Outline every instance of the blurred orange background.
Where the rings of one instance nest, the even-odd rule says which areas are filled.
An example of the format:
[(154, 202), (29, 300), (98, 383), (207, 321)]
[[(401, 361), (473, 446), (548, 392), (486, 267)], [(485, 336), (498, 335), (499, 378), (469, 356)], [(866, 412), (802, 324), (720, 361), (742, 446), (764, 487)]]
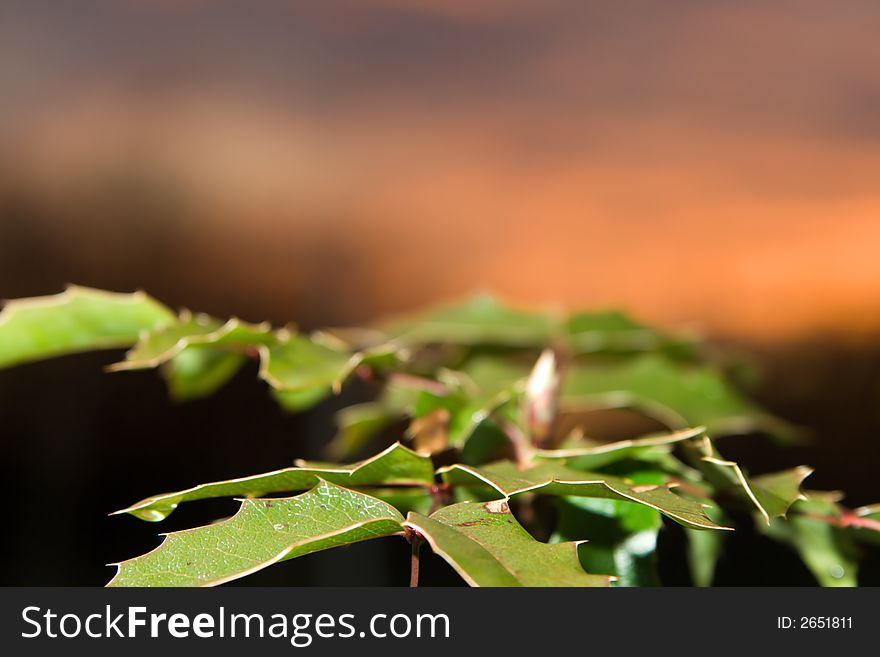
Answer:
[[(169, 304), (249, 320), (296, 321), (305, 327), (369, 321), (382, 314), (487, 289), (524, 305), (624, 309), (664, 325), (698, 329), (761, 365), (749, 393), (776, 414), (805, 428), (812, 441), (781, 451), (749, 436), (724, 444), (724, 454), (759, 474), (807, 463), (818, 466), (810, 487), (846, 489), (850, 506), (876, 502), (880, 387), (880, 3), (870, 0), (589, 1), (585, 0), (261, 0), (4, 0), (0, 6), (0, 299), (49, 294), (70, 282), (122, 291), (142, 288)], [(332, 409), (358, 400), (350, 390), (307, 415), (283, 415), (249, 369), (209, 400), (174, 406), (154, 373), (105, 376), (100, 369), (121, 354), (84, 354), (0, 372), (0, 481), (25, 504), (11, 505), (6, 520), (15, 536), (0, 547), (0, 583), (101, 585), (110, 574), (102, 564), (151, 549), (157, 529), (104, 516), (149, 493), (278, 468), (296, 456), (315, 457), (333, 433)], [(357, 560), (317, 554), (257, 583), (381, 583), (406, 580), (379, 551)], [(723, 582), (765, 584), (767, 571), (789, 584), (811, 583), (810, 576), (783, 551), (758, 564), (747, 536)], [(864, 583), (880, 583), (880, 558), (863, 567)], [(32, 509), (54, 508), (51, 523)]]
[(123, 289), (141, 287), (176, 304), (254, 319), (348, 322), (482, 289), (531, 305), (619, 306), (661, 323), (695, 326), (717, 335), (772, 342), (817, 332), (860, 337), (880, 329), (880, 25), (880, 5), (873, 2), (621, 2), (461, 0), (344, 0), (330, 3), (138, 0), (53, 3), (5, 1), (0, 26), (0, 205), (0, 294), (7, 297), (54, 292), (66, 281)]

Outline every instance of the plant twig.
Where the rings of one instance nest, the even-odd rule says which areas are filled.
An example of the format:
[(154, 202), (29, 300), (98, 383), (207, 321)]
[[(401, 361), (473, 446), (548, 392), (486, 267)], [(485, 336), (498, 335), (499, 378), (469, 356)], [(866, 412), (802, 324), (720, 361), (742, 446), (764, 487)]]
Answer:
[(812, 513), (804, 513), (802, 516), (815, 520), (827, 523), (841, 528), (854, 527), (876, 531), (880, 531), (880, 521), (868, 518), (863, 518), (858, 516), (850, 510), (845, 510), (841, 516), (835, 516)]
[(408, 527), (405, 529), (405, 537), (411, 546), (411, 570), (409, 587), (413, 588), (418, 587), (419, 575), (419, 552), (424, 539), (420, 533)]

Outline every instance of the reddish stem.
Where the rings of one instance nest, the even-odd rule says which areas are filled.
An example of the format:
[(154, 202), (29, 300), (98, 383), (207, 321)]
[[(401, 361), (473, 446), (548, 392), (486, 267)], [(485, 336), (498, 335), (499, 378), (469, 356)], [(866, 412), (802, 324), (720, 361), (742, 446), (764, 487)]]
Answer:
[(418, 587), (419, 575), (419, 556), (420, 548), (424, 540), (423, 536), (417, 531), (407, 526), (404, 536), (411, 546), (411, 573), (409, 586), (412, 588)]
[(841, 516), (833, 516), (818, 514), (804, 514), (806, 517), (831, 524), (841, 528), (856, 527), (876, 531), (880, 531), (880, 521), (869, 518), (861, 517), (849, 510), (844, 510)]

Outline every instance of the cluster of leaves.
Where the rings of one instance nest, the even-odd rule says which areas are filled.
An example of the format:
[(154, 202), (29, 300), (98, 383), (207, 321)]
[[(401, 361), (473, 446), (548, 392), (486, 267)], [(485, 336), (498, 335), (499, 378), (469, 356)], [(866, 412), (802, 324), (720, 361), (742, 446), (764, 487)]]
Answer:
[[(0, 314), (0, 367), (88, 349), (132, 347), (112, 371), (160, 367), (173, 398), (187, 400), (211, 394), (231, 378), (249, 357), (260, 361), (259, 374), (285, 409), (301, 412), (340, 390), (353, 376), (368, 380), (376, 389), (375, 401), (344, 408), (338, 415), (338, 435), (329, 448), (334, 459), (349, 459), (397, 427), (404, 427), (394, 443), (372, 457), (352, 464), (297, 462), (295, 466), (150, 497), (118, 512), (160, 522), (182, 503), (221, 496), (241, 499), (236, 515), (208, 526), (170, 533), (154, 551), (119, 564), (111, 586), (211, 586), (239, 578), (285, 559), (379, 537), (401, 535), (413, 545), (414, 562), (424, 541), (473, 586), (592, 586), (657, 584), (655, 553), (663, 518), (684, 526), (689, 542), (688, 556), (694, 584), (709, 585), (733, 519), (750, 518), (770, 537), (793, 547), (822, 585), (856, 585), (859, 545), (880, 540), (880, 506), (847, 509), (836, 493), (802, 491), (801, 484), (811, 471), (804, 467), (753, 477), (720, 455), (711, 439), (757, 430), (786, 441), (793, 429), (743, 397), (696, 340), (661, 332), (615, 312), (562, 314), (514, 310), (485, 297), (370, 329), (339, 329), (313, 333), (172, 311), (142, 293), (122, 295), (73, 286), (60, 295), (8, 302)], [(590, 410), (626, 407), (665, 425), (666, 432), (608, 444), (588, 439)]]

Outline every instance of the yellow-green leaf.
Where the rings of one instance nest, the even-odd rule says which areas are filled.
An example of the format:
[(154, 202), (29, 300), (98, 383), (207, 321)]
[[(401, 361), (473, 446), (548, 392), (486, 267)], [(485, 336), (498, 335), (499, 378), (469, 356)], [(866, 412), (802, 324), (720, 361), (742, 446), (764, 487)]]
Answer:
[(705, 428), (698, 427), (690, 429), (601, 444), (590, 444), (583, 441), (579, 445), (548, 450), (537, 450), (534, 455), (536, 460), (547, 461), (563, 461), (571, 467), (579, 469), (595, 469), (623, 459), (649, 459), (653, 456), (668, 454), (676, 443), (698, 439), (705, 434)]
[(331, 345), (323, 340), (316, 340), (300, 335), (285, 336), (275, 344), (267, 344), (259, 347), (261, 365), (260, 376), (271, 385), (279, 402), (288, 410), (297, 411), (307, 408), (334, 392), (339, 392), (344, 382), (359, 366), (386, 367), (406, 358), (406, 354), (390, 343), (362, 352), (346, 352), (343, 345)]
[(577, 353), (612, 352), (633, 352), (662, 350), (673, 355), (691, 357), (696, 353), (695, 340), (672, 336), (634, 320), (620, 311), (579, 312), (570, 316), (565, 323), (566, 333), (572, 350)]
[(782, 421), (772, 417), (762, 411), (727, 382), (720, 372), (707, 365), (683, 364), (657, 354), (645, 354), (619, 362), (589, 365), (580, 365), (570, 368), (562, 389), (561, 407), (568, 410), (578, 410), (586, 408), (633, 408), (659, 420), (671, 428), (703, 425), (712, 435), (748, 432), (759, 428), (784, 435), (790, 432)]
[(427, 344), (434, 343), (468, 345), (485, 344), (496, 344), (510, 346), (531, 346), (549, 344), (553, 331), (554, 322), (548, 314), (509, 308), (489, 295), (479, 295), (460, 303), (435, 310), (399, 322), (387, 328), (387, 332), (403, 344)]
[(317, 484), (319, 480), (347, 486), (386, 486), (391, 485), (430, 486), (434, 480), (433, 466), (430, 457), (419, 454), (399, 444), (395, 444), (379, 454), (363, 461), (349, 465), (301, 463), (297, 466), (257, 475), (197, 485), (186, 490), (152, 496), (116, 513), (128, 513), (147, 521), (158, 521), (164, 519), (182, 502), (221, 497), (257, 496), (275, 493), (308, 489)]
[(416, 513), (410, 513), (406, 521), (406, 526), (416, 531), (426, 539), (434, 552), (444, 558), (471, 586), (538, 587), (563, 586), (578, 587), (609, 586), (610, 577), (588, 574), (581, 567), (578, 558), (576, 542), (553, 544), (542, 543), (533, 538), (514, 518), (505, 499), (482, 504), (466, 502), (445, 507), (429, 517)]
[(108, 587), (213, 586), (246, 576), (280, 561), (330, 548), (401, 532), (403, 518), (396, 509), (376, 498), (322, 481), (310, 491), (292, 498), (243, 500), (237, 513), (227, 520), (211, 525), (168, 534), (157, 548), (146, 554), (118, 564), (118, 571)]
[(261, 347), (261, 377), (278, 390), (295, 391), (320, 388), (320, 389), (338, 387), (353, 369), (350, 354), (313, 341), (303, 335), (292, 335), (290, 339), (280, 344)]
[(190, 347), (201, 347), (210, 346), (243, 353), (246, 348), (275, 343), (277, 339), (268, 323), (256, 324), (248, 324), (236, 318), (224, 322), (206, 315), (183, 312), (175, 323), (164, 326), (157, 330), (143, 333), (135, 346), (127, 353), (124, 361), (111, 365), (108, 369), (112, 371), (158, 367)]
[(176, 321), (175, 313), (142, 292), (127, 294), (108, 292), (70, 285), (62, 294), (9, 301), (0, 313), (0, 368), (30, 361), (90, 350), (131, 346), (142, 332), (156, 329)]
[(561, 463), (539, 463), (527, 468), (519, 468), (514, 462), (500, 461), (478, 468), (457, 464), (438, 470), (446, 482), (453, 485), (480, 486), (492, 488), (504, 498), (527, 492), (533, 492), (552, 495), (588, 497), (623, 500), (639, 503), (654, 509), (685, 526), (708, 529), (728, 529), (713, 522), (706, 514), (702, 504), (675, 494), (667, 485), (640, 485), (612, 475), (586, 472), (570, 468)]

